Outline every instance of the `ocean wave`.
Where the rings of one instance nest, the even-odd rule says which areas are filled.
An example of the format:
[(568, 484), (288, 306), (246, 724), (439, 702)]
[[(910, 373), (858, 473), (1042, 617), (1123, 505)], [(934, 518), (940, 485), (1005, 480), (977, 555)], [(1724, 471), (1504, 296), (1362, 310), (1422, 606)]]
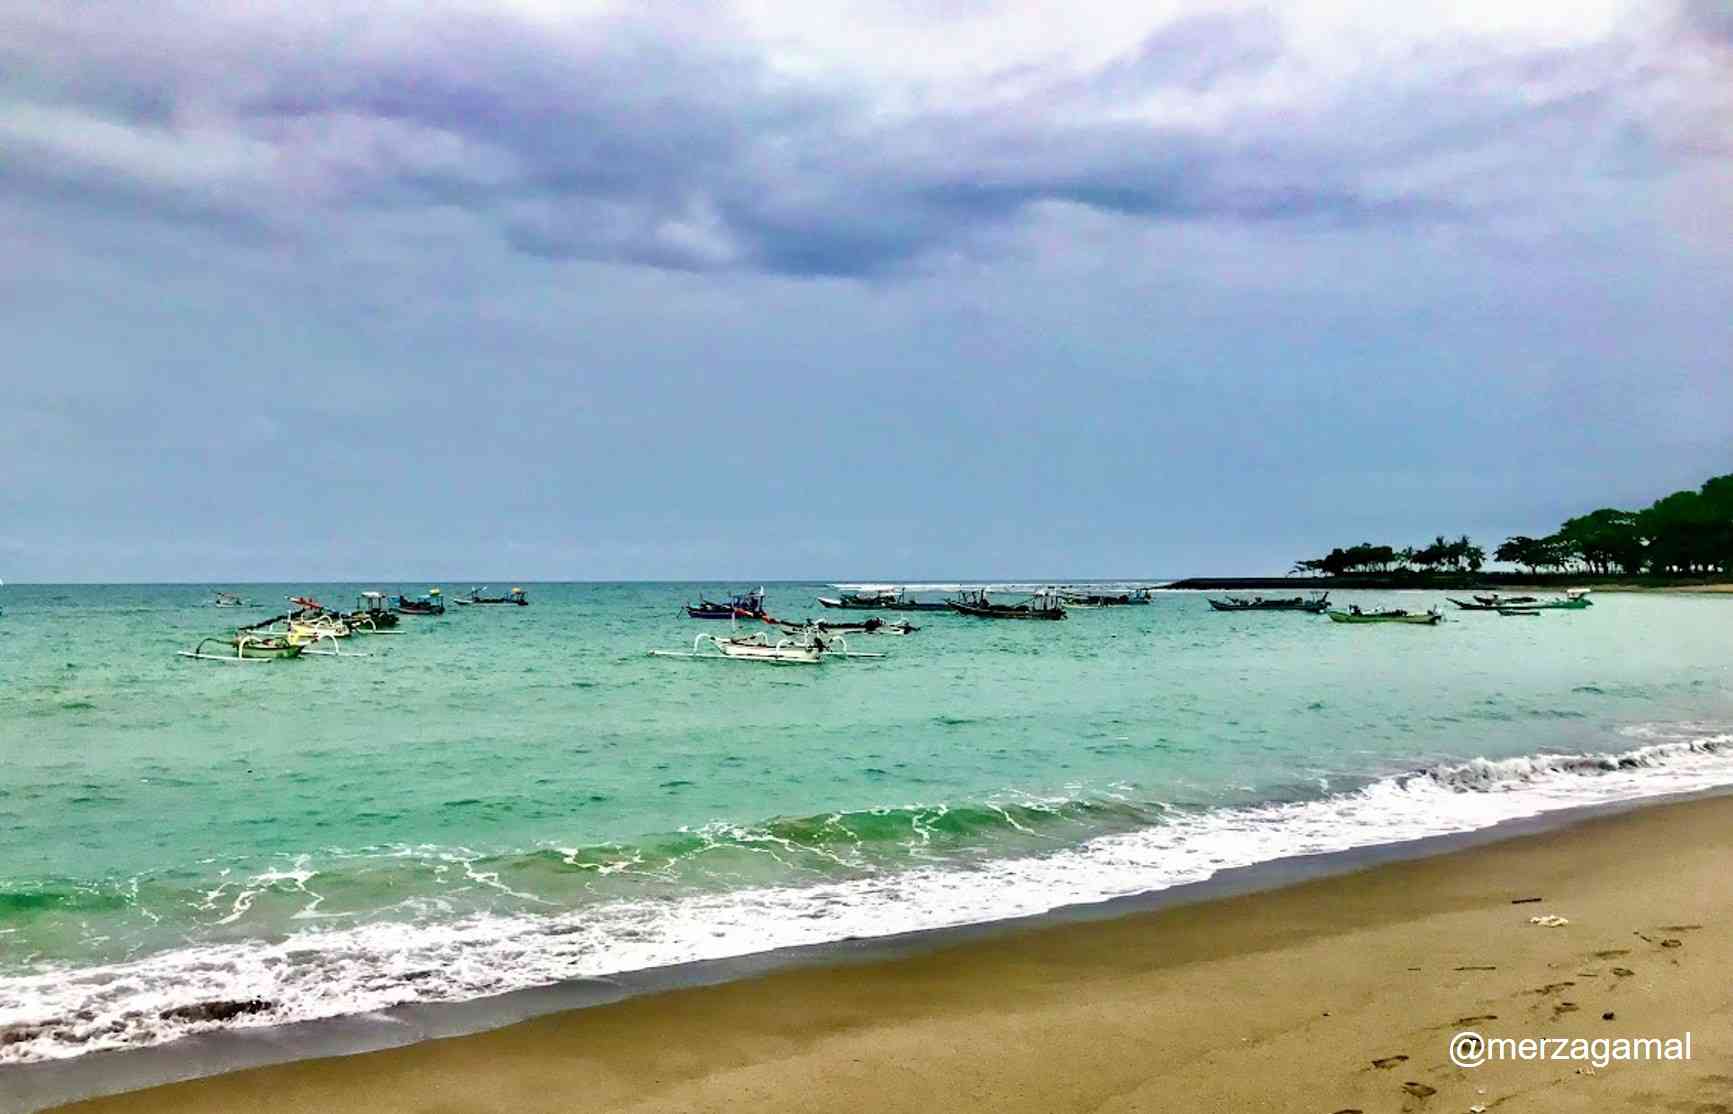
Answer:
[[(58, 966), (0, 979), (0, 1063), (65, 1058), (96, 1050), (146, 1046), (217, 1028), (262, 1026), (376, 1011), (403, 1003), (461, 1001), (554, 982), (784, 948), (1004, 919), (1201, 881), (1225, 870), (1300, 855), (1341, 851), (1472, 830), (1553, 810), (1733, 785), (1733, 736), (1695, 725), (1632, 729), (1634, 749), (1608, 754), (1554, 754), (1438, 765), (1314, 799), (1231, 808), (1171, 809), (1125, 805), (1135, 827), (1046, 851), (970, 861), (946, 860), (864, 872), (847, 879), (609, 901), (565, 912), (475, 914), (452, 919), (307, 928), (282, 940), (212, 943), (101, 966)], [(803, 846), (849, 847), (862, 838), (905, 837), (919, 821), (930, 831), (966, 835), (984, 825), (1044, 824), (1083, 805), (1065, 804), (848, 814), (682, 834), (690, 851), (713, 841), (800, 840)], [(603, 855), (560, 853), (570, 866), (597, 869)]]

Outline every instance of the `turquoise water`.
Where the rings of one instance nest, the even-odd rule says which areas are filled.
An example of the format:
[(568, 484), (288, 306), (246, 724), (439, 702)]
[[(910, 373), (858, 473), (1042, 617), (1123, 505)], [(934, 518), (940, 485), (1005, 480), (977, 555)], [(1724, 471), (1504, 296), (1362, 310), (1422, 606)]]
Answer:
[[(1297, 614), (1216, 614), (1194, 593), (1162, 594), (1152, 606), (1076, 612), (1068, 623), (992, 623), (944, 614), (906, 614), (924, 629), (906, 638), (854, 638), (887, 658), (797, 667), (649, 658), (724, 625), (686, 620), (681, 603), (756, 585), (528, 585), (531, 607), (454, 608), (443, 618), (405, 617), (402, 635), (353, 640), (373, 656), (239, 665), (183, 659), (174, 652), (299, 592), (347, 606), (363, 587), (419, 594), (425, 584), (232, 586), (265, 607), (217, 610), (206, 586), (9, 586), (0, 591), (0, 1027), (0, 1063), (157, 1042), (203, 1027), (333, 1016), (407, 1001), (463, 999), (553, 980), (821, 940), (991, 919), (1181, 883), (1263, 859), (1469, 829), (1552, 808), (1733, 782), (1727, 732), (1733, 721), (1733, 599), (1598, 595), (1593, 609), (1518, 620), (1462, 612), (1439, 627), (1351, 627)], [(817, 585), (769, 585), (770, 610), (788, 617), (816, 614)], [(1351, 593), (1343, 602), (1442, 605), (1439, 594)], [(248, 1011), (218, 1018), (207, 1005), (248, 1001)]]

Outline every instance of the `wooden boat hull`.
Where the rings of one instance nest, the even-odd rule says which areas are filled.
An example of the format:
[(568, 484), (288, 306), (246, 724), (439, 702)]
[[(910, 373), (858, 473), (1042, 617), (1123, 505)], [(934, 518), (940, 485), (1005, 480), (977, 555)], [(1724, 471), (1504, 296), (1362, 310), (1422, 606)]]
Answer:
[(718, 650), (723, 656), (736, 659), (758, 661), (775, 664), (817, 664), (821, 661), (822, 651), (818, 645), (795, 645), (785, 646), (717, 639), (715, 643)]
[(445, 614), (445, 607), (441, 605), (426, 605), (418, 604), (413, 601), (401, 601), (391, 609), (399, 615), (439, 616)]
[(1383, 623), (1395, 623), (1415, 625), (1436, 625), (1442, 620), (1440, 615), (1429, 613), (1398, 615), (1355, 614), (1331, 610), (1328, 614), (1332, 622), (1358, 624)]
[(727, 607), (686, 605), (686, 611), (689, 618), (703, 620), (719, 620), (724, 621), (736, 618), (752, 621), (769, 621), (769, 617), (763, 612), (741, 610)]
[(886, 611), (946, 611), (950, 608), (945, 602), (902, 601), (893, 600), (882, 602), (872, 602), (854, 601), (829, 597), (817, 597), (818, 602), (828, 609)]
[[(257, 638), (243, 636), (235, 638), (209, 638), (202, 640), (192, 651), (178, 651), (181, 656), (211, 660), (252, 661), (277, 660), (299, 657), (305, 648), (304, 644), (277, 637)], [(206, 653), (204, 647), (212, 644), (225, 648), (219, 652)]]

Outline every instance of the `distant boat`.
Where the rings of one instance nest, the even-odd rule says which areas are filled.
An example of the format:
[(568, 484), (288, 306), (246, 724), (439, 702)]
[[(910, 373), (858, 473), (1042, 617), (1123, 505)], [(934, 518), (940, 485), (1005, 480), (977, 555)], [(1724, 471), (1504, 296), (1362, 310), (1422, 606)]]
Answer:
[(1274, 599), (1259, 597), (1248, 599), (1229, 597), (1224, 600), (1211, 598), (1207, 601), (1213, 610), (1230, 612), (1245, 611), (1294, 611), (1318, 614), (1328, 610), (1328, 591), (1308, 598), (1300, 596)]
[[(232, 637), (203, 639), (193, 650), (176, 652), (181, 656), (207, 660), (246, 661), (277, 660), (301, 656), (307, 643), (278, 635), (259, 635), (242, 632)], [(213, 653), (205, 653), (205, 647), (212, 644), (229, 648)]]
[(1418, 613), (1412, 613), (1405, 610), (1395, 609), (1376, 612), (1366, 612), (1352, 606), (1348, 611), (1333, 610), (1328, 612), (1329, 617), (1333, 622), (1344, 623), (1400, 623), (1420, 625), (1435, 625), (1442, 621), (1443, 615), (1436, 609)]
[(1043, 591), (1036, 593), (1024, 601), (1010, 605), (992, 603), (985, 589), (966, 594), (961, 599), (948, 601), (946, 606), (959, 613), (985, 619), (1028, 620), (1063, 620), (1067, 618), (1067, 612), (1058, 595)]
[[(1503, 597), (1495, 593), (1488, 595), (1474, 595), (1474, 600), (1478, 603), (1489, 607), (1518, 605), (1536, 602), (1536, 596), (1523, 596)], [(1457, 601), (1459, 606), (1466, 606)]]
[(686, 604), (685, 608), (689, 618), (707, 620), (731, 620), (739, 617), (759, 619), (769, 621), (764, 609), (765, 589), (761, 586), (756, 591), (736, 594), (730, 597), (727, 602), (717, 602), (701, 597), (699, 605)]
[(796, 632), (812, 627), (823, 633), (843, 632), (848, 633), (905, 635), (921, 629), (906, 621), (888, 623), (884, 620), (874, 616), (859, 622), (834, 622), (818, 621), (814, 623), (781, 623), (785, 631)]
[(485, 586), (473, 589), (468, 597), (457, 597), (454, 602), (460, 605), (480, 605), (513, 604), (520, 606), (527, 606), (527, 600), (524, 591), (521, 587), (515, 587), (511, 589), (509, 594), (505, 596), (488, 597), (480, 594), (486, 590)]
[(400, 595), (393, 598), (392, 609), (400, 614), (411, 615), (443, 615), (446, 611), (440, 587), (431, 587), (426, 595), (413, 599)]
[(377, 591), (363, 591), (357, 598), (356, 610), (343, 617), (343, 622), (357, 633), (370, 634), (390, 632), (400, 624), (399, 616), (387, 608), (384, 595)]
[(1064, 604), (1069, 607), (1096, 608), (1143, 605), (1148, 605), (1152, 602), (1150, 588), (1138, 588), (1130, 591), (1117, 593), (1088, 592), (1076, 589), (1062, 589), (1059, 594)]
[[(839, 635), (827, 637), (811, 623), (797, 633), (773, 641), (766, 632), (727, 636), (704, 634), (695, 637), (692, 651), (651, 650), (651, 656), (676, 658), (743, 661), (782, 665), (815, 665), (830, 657), (861, 658), (883, 658), (883, 654), (848, 651), (846, 639)], [(714, 652), (705, 652), (701, 649), (707, 643)]]
[(243, 599), (239, 594), (221, 591), (216, 591), (213, 606), (224, 607), (236, 607), (251, 606), (250, 601)]
[(816, 597), (821, 606), (831, 609), (880, 610), (907, 611), (945, 611), (949, 609), (945, 602), (932, 602), (910, 599), (905, 588), (892, 586), (859, 589), (854, 593), (837, 597)]
[(1510, 617), (1538, 617), (1541, 609), (1536, 607), (1505, 607), (1501, 606), (1496, 609), (1501, 616)]

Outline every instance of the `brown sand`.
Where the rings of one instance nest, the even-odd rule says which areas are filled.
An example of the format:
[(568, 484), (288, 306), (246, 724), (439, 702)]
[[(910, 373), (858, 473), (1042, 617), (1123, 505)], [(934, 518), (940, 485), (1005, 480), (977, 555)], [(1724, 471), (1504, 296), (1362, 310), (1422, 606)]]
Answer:
[[(780, 973), (720, 986), (683, 990), (528, 1021), (498, 1031), (369, 1054), (262, 1068), (78, 1104), (65, 1110), (122, 1114), (255, 1111), (500, 1112), (653, 1111), (1094, 1112), (1465, 1112), (1478, 1105), (1499, 1113), (1625, 1111), (1730, 1114), (1733, 1104), (1733, 798), (1664, 805), (1556, 831), (1266, 892), (1097, 922), (1054, 925), (902, 959)], [(1448, 1062), (1447, 1040), (1464, 1027), (1509, 1037), (1692, 1037), (1692, 1061), (1616, 1064), (1591, 1071), (1573, 1063), (1496, 1064), (1465, 1071)], [(1533, 927), (1531, 915), (1567, 916), (1567, 927)]]

